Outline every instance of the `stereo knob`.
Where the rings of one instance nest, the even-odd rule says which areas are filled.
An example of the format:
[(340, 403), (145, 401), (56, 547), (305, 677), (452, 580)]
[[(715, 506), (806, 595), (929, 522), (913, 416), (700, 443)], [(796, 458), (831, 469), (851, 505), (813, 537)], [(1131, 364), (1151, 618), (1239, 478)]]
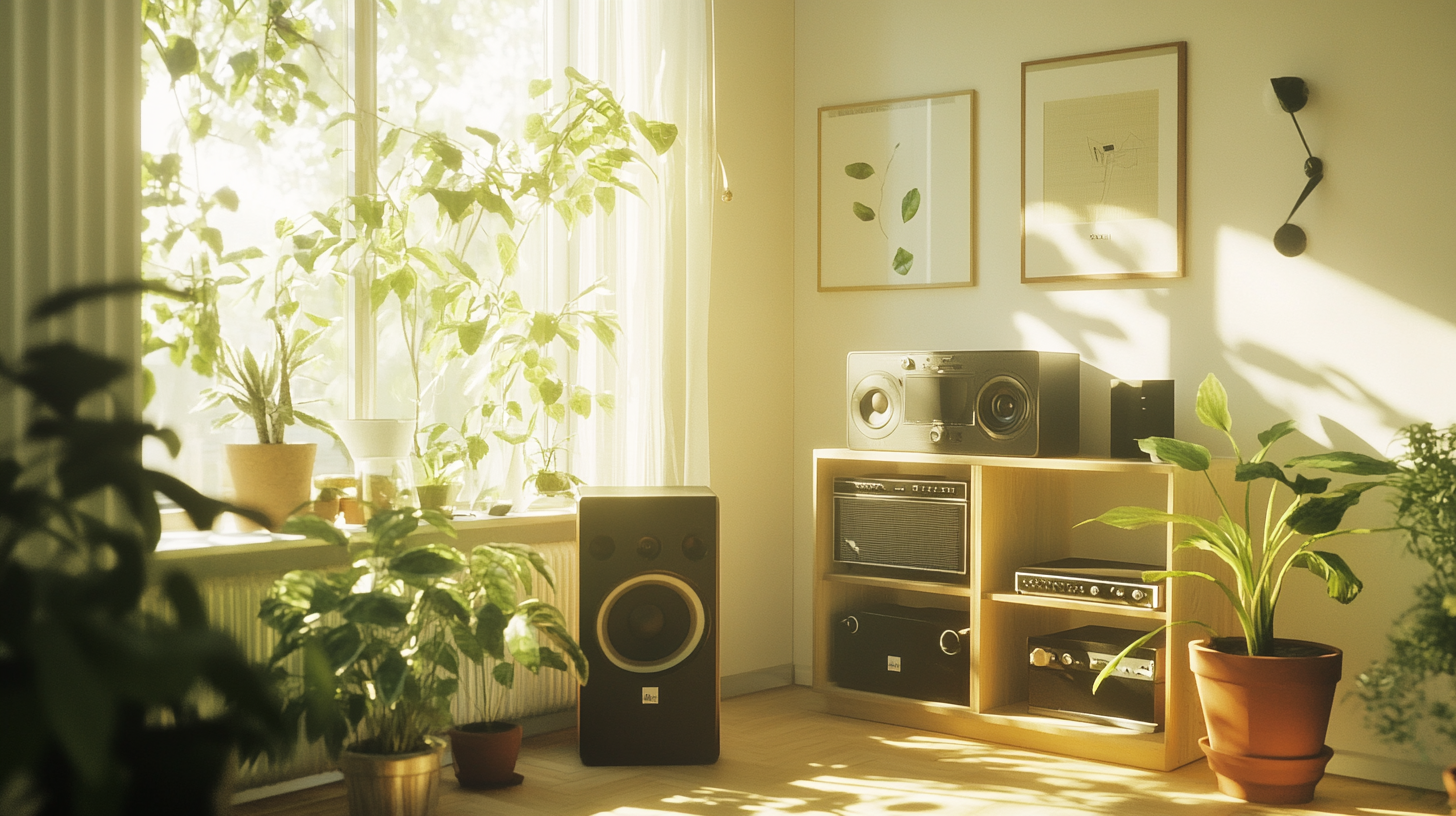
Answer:
[(900, 362), (900, 367), (904, 370), (913, 370), (917, 367), (912, 357), (906, 356)]
[(1033, 649), (1030, 655), (1030, 664), (1040, 667), (1046, 667), (1056, 659), (1054, 654), (1038, 647)]
[(859, 623), (856, 617), (852, 615), (845, 617), (841, 622), (851, 634), (857, 633), (859, 627)]
[(1061, 656), (1061, 661), (1064, 665), (1068, 666), (1072, 665), (1073, 661), (1073, 657), (1071, 653), (1063, 653)]
[(1131, 594), (1134, 601), (1142, 601), (1146, 595), (1144, 591), (1140, 589), (1134, 589)]
[(645, 559), (651, 560), (657, 558), (661, 551), (661, 544), (659, 540), (651, 536), (644, 536), (639, 541), (636, 551), (639, 556)]
[(1096, 585), (1092, 585), (1089, 590), (1089, 593), (1094, 597), (1100, 596), (1100, 588)]
[(938, 443), (942, 440), (943, 432), (941, 428), (936, 427), (931, 429), (929, 433), (929, 438), (932, 443)]

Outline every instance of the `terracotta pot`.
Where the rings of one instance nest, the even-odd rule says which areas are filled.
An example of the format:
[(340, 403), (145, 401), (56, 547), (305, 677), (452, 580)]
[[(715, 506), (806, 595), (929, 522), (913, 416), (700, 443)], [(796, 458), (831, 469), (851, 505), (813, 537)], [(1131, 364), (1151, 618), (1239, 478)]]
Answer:
[(447, 515), (452, 514), (455, 508), (458, 495), (463, 485), (457, 482), (444, 484), (422, 484), (417, 487), (418, 500), (420, 508), (437, 510)]
[(1448, 796), (1448, 805), (1456, 812), (1456, 765), (1446, 767), (1442, 774), (1443, 784)]
[(456, 776), (461, 786), (469, 788), (491, 788), (506, 787), (521, 783), (522, 777), (514, 772), (522, 737), (521, 725), (501, 722), (476, 722), (454, 728), (449, 732)]
[(430, 747), (426, 750), (407, 754), (375, 754), (346, 750), (339, 756), (338, 765), (344, 778), (350, 816), (427, 816), (435, 810), (439, 799), (441, 758), (447, 744), (442, 740), (429, 736)]
[(279, 530), (290, 514), (309, 503), (312, 495), (312, 472), (317, 447), (315, 443), (288, 444), (230, 444), (225, 446), (227, 461), (234, 485), (235, 501), (238, 505), (259, 510), (270, 519), (269, 530)]
[[(1217, 777), (1222, 793), (1259, 803), (1292, 804), (1308, 802), (1332, 752), (1324, 744), (1336, 686), (1342, 670), (1342, 652), (1334, 647), (1301, 641), (1275, 639), (1275, 648), (1292, 656), (1251, 656), (1220, 651), (1208, 640), (1190, 642), (1190, 666), (1196, 680), (1209, 736), (1201, 744)], [(1242, 644), (1242, 638), (1225, 638), (1217, 643)]]

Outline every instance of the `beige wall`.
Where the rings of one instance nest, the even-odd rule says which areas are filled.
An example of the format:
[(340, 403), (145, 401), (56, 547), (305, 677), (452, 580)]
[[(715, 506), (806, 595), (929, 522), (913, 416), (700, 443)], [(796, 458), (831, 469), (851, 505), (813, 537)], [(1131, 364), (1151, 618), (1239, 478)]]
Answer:
[[(1118, 376), (1176, 378), (1179, 434), (1226, 451), (1192, 417), (1193, 390), (1210, 370), (1226, 384), (1242, 438), (1291, 416), (1306, 436), (1284, 452), (1323, 445), (1385, 453), (1397, 428), (1415, 420), (1456, 423), (1456, 150), (1456, 3), (1442, 0), (1372, 3), (1349, 0), (1228, 0), (1205, 3), (1122, 0), (1093, 7), (1083, 2), (796, 0), (794, 58), (794, 654), (802, 683), (810, 660), (811, 450), (845, 445), (844, 356), (850, 350), (1020, 348), (1073, 351)], [(1188, 41), (1187, 277), (1170, 283), (1085, 286), (1019, 283), (1020, 64), (1024, 61), (1176, 40)], [(818, 107), (965, 89), (979, 92), (978, 287), (952, 291), (816, 292), (817, 111)], [(1335, 546), (1366, 580), (1366, 593), (1348, 608), (1327, 599), (1316, 579), (1300, 575), (1280, 611), (1279, 635), (1326, 641), (1346, 649), (1344, 694), (1360, 671), (1384, 650), (1384, 633), (1422, 571), (1391, 536)], [(1288, 117), (1272, 105), (1268, 78), (1303, 75), (1312, 87), (1311, 101), (1298, 119), (1328, 175), (1294, 219), (1310, 233), (1309, 251), (1295, 260), (1280, 257), (1269, 242), (1303, 185), (1301, 146)], [(1332, 772), (1435, 784), (1416, 756), (1380, 744), (1364, 729), (1358, 700), (1339, 701), (1329, 740), (1337, 750)], [(1359, 520), (1380, 524), (1385, 506), (1373, 498)]]
[(721, 499), (721, 657), (723, 676), (788, 667), (792, 659), (791, 608), (793, 456), (792, 436), (793, 348), (793, 147), (790, 137), (793, 113), (793, 7), (782, 0), (718, 0), (717, 5), (717, 140), (733, 194), (732, 202), (718, 202), (714, 223), (709, 339), (709, 413), (711, 485)]

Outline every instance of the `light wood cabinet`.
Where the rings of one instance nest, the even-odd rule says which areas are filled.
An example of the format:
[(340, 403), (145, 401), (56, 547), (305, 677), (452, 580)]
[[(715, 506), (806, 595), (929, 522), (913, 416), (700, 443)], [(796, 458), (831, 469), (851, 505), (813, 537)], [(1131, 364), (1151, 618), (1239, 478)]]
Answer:
[[(1208, 474), (1187, 472), (1170, 465), (1124, 460), (1047, 459), (832, 450), (815, 450), (814, 688), (825, 695), (829, 712), (1147, 769), (1170, 770), (1202, 757), (1197, 741), (1205, 730), (1187, 658), (1187, 642), (1204, 636), (1198, 626), (1178, 626), (1166, 632), (1164, 728), (1151, 734), (1030, 714), (1027, 710), (1028, 637), (1091, 624), (1149, 630), (1166, 621), (1200, 620), (1227, 634), (1237, 630), (1236, 619), (1216, 586), (1192, 579), (1168, 581), (1162, 610), (1152, 610), (1015, 594), (1015, 569), (1056, 558), (1079, 556), (1216, 571), (1220, 568), (1205, 552), (1173, 549), (1187, 530), (1163, 524), (1131, 532), (1096, 524), (1075, 526), (1117, 505), (1143, 505), (1216, 518), (1217, 502), (1208, 480), (1216, 480), (1226, 496), (1232, 484), (1232, 463), (1219, 461)], [(968, 483), (967, 576), (923, 580), (924, 573), (868, 568), (834, 561), (833, 487), (835, 478), (878, 475), (938, 476)], [(964, 610), (971, 638), (969, 699), (959, 706), (841, 688), (829, 679), (833, 628), (846, 612), (886, 603)]]

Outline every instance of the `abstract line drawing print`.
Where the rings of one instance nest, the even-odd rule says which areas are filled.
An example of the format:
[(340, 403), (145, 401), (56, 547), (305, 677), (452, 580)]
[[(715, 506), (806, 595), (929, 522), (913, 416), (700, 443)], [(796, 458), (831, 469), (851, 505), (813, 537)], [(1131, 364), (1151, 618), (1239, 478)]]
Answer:
[(1143, 91), (1052, 101), (1044, 103), (1043, 199), (1044, 217), (1047, 222), (1072, 223), (1095, 223), (1158, 217), (1158, 90)]

